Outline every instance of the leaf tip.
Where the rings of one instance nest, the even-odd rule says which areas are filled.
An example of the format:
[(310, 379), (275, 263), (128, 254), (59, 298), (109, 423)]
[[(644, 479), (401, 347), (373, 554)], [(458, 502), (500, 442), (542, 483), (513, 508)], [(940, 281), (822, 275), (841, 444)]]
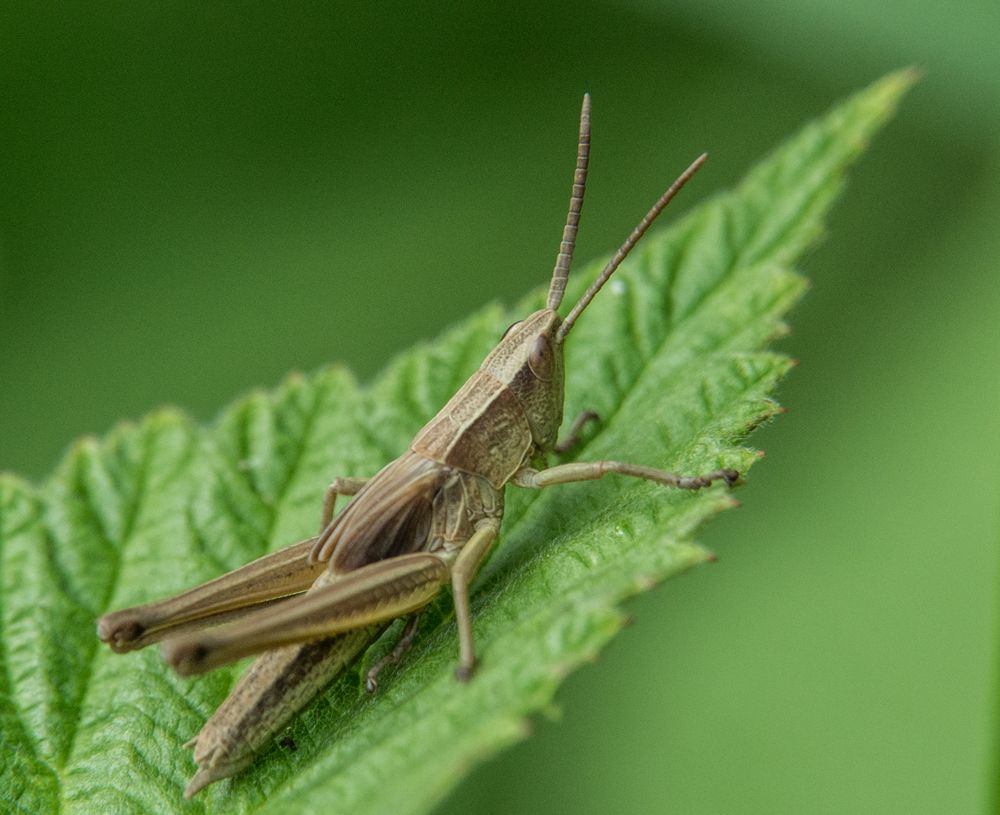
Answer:
[(892, 112), (906, 93), (918, 82), (922, 79), (924, 72), (919, 66), (913, 65), (892, 72), (883, 77), (875, 83), (870, 90), (875, 98), (880, 99), (888, 111)]
[(887, 74), (859, 92), (845, 105), (845, 109), (852, 109), (860, 114), (863, 123), (858, 132), (860, 139), (859, 147), (864, 147), (869, 137), (894, 115), (903, 97), (922, 78), (923, 71), (914, 65)]

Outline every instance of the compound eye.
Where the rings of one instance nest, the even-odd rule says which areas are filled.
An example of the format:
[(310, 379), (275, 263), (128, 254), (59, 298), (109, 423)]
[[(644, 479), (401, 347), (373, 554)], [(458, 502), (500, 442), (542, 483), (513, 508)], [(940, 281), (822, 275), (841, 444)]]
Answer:
[(551, 379), (553, 374), (553, 355), (551, 346), (548, 339), (544, 334), (540, 334), (535, 340), (533, 347), (529, 355), (528, 362), (530, 368), (532, 372), (538, 379), (545, 380)]

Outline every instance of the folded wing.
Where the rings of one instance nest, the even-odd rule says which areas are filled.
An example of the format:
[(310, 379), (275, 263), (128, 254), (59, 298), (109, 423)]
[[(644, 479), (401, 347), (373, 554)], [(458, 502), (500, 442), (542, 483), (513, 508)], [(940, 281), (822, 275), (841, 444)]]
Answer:
[(347, 572), (375, 562), (404, 554), (421, 551), (426, 548), (432, 527), (434, 498), (448, 474), (442, 465), (413, 452), (407, 452), (384, 468), (365, 485), (343, 511), (336, 516), (316, 541), (311, 554), (312, 561), (328, 563), (333, 572)]

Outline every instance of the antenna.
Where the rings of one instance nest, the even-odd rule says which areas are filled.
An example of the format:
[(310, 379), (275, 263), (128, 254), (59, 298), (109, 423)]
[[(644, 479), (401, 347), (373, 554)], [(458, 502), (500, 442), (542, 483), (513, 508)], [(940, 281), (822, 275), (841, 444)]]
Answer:
[[(562, 342), (579, 316), (591, 302), (594, 297), (620, 265), (656, 218), (708, 158), (708, 153), (703, 153), (677, 178), (642, 219), (606, 266), (599, 276), (590, 286), (573, 308), (558, 330), (555, 339), (557, 343)], [(550, 291), (550, 304), (553, 299)]]
[(583, 98), (581, 111), (577, 161), (568, 213), (550, 285), (547, 302), (547, 309), (557, 310), (563, 298), (569, 274), (583, 201), (589, 160), (590, 134), (590, 112), (591, 102), (589, 92)]

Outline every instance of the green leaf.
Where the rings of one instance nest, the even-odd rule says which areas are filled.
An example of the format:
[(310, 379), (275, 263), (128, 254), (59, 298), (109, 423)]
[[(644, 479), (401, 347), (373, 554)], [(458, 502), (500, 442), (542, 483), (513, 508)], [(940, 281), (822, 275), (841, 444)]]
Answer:
[[(246, 772), (184, 803), (180, 793), (194, 766), (182, 746), (226, 695), (239, 669), (222, 670), (196, 680), (181, 680), (166, 670), (155, 649), (118, 657), (97, 643), (93, 623), (101, 613), (184, 589), (315, 531), (323, 489), (334, 475), (369, 475), (394, 456), (474, 369), (507, 324), (542, 301), (537, 292), (512, 312), (489, 306), (443, 336), (402, 355), (371, 386), (361, 387), (341, 367), (289, 378), (276, 392), (257, 392), (234, 403), (207, 429), (169, 409), (117, 429), (104, 439), (79, 441), (44, 487), (36, 488), (12, 476), (0, 476), (0, 774), (3, 808), (18, 812), (426, 812), (473, 762), (526, 735), (525, 717), (548, 706), (562, 677), (599, 651), (622, 625), (621, 599), (711, 557), (691, 539), (699, 524), (733, 502), (722, 487), (691, 495), (621, 478), (534, 492), (510, 490), (501, 546), (478, 579), (473, 618), (482, 667), (468, 686), (452, 679), (458, 643), (447, 596), (435, 604), (412, 652), (372, 699), (362, 693), (356, 671), (340, 678), (289, 726), (295, 751), (276, 743)], [(739, 187), (708, 202), (672, 228), (647, 237), (577, 326), (568, 344), (567, 417), (591, 407), (604, 422), (576, 455), (580, 459), (619, 458), (691, 473), (728, 465), (746, 472), (757, 456), (738, 441), (779, 409), (768, 396), (791, 362), (763, 348), (784, 330), (782, 316), (804, 290), (790, 266), (820, 235), (823, 217), (842, 185), (842, 176), (915, 78), (903, 72), (888, 76), (808, 127), (757, 167)], [(567, 299), (576, 298), (601, 265), (577, 272)]]

